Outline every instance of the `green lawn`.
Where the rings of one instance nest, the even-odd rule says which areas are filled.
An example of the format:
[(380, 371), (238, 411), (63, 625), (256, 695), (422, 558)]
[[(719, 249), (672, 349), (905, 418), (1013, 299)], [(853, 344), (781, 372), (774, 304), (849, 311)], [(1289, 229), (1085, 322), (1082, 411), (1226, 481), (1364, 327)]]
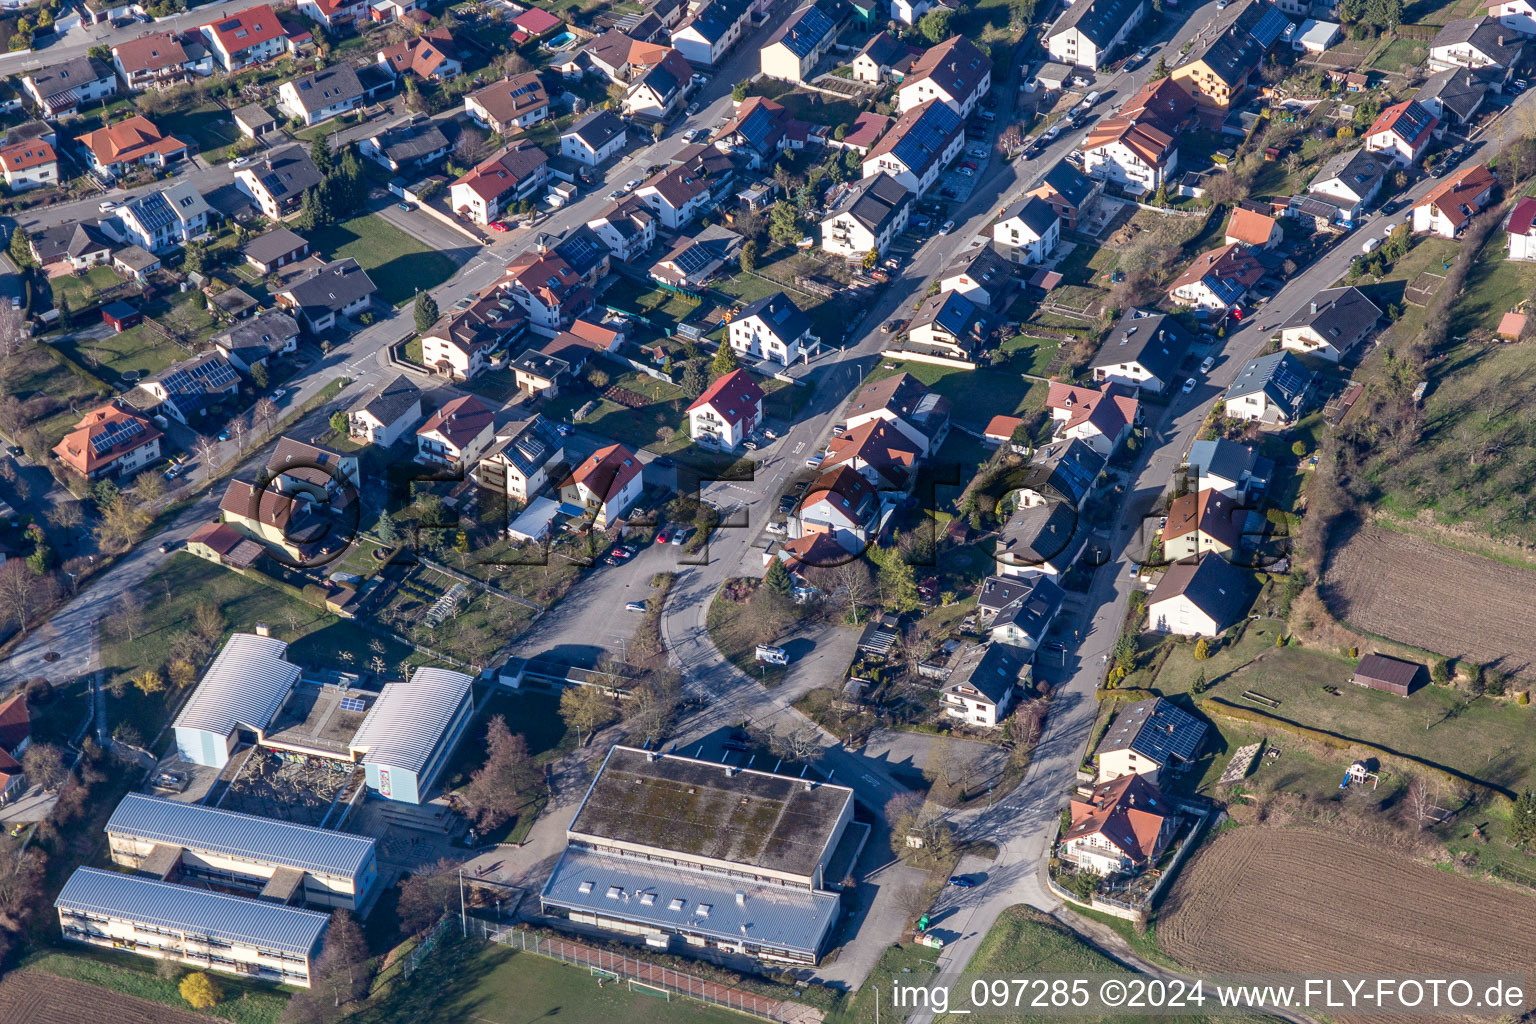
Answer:
[(1049, 365), (1059, 351), (1060, 341), (1019, 335), (1002, 342), (1001, 350), (1010, 356), (1008, 367), (1015, 372), (1044, 376)]
[(542, 1020), (566, 1024), (741, 1024), (741, 1015), (674, 995), (669, 1001), (608, 979), (600, 989), (589, 969), (473, 940), (451, 940), (424, 965), (424, 973), (397, 988), (386, 1000), (350, 1018), (358, 1024), (461, 1024), (472, 1020), (487, 1024), (528, 1024)]
[(984, 426), (995, 415), (1017, 416), (1043, 407), (1048, 388), (1044, 383), (1028, 380), (1016, 373), (990, 369), (967, 370), (913, 361), (904, 362), (882, 361), (866, 379), (866, 384), (903, 372), (910, 374), (950, 400), (954, 418), (976, 426)]
[(123, 278), (111, 267), (106, 265), (97, 265), (79, 276), (67, 275), (54, 278), (49, 281), (49, 286), (52, 290), (56, 299), (60, 296), (66, 296), (72, 309), (78, 311), (90, 303), (97, 292), (115, 287), (123, 282)]
[(451, 277), (456, 269), (452, 261), (375, 215), (364, 215), (309, 233), (312, 246), (329, 260), (351, 257), (357, 261), (377, 287), (379, 300), (398, 306), (413, 300), (417, 291), (434, 287)]
[(212, 102), (205, 102), (190, 109), (162, 115), (154, 120), (162, 132), (195, 144), (211, 161), (221, 155), (214, 152), (224, 146), (228, 146), (240, 137), (228, 110)]
[[(161, 371), (177, 361), (191, 357), (189, 351), (150, 327), (141, 324), (119, 334), (109, 335), (103, 339), (73, 339), (54, 343), (55, 347), (98, 375), (110, 381), (121, 380), (124, 371), (135, 371), (142, 377), (148, 377)], [(180, 304), (180, 309), (208, 325), (213, 322), (204, 311), (193, 311)], [(160, 310), (150, 314), (158, 317), (169, 311)]]
[[(155, 973), (156, 961), (129, 953), (103, 950), (77, 948), (67, 953), (47, 952), (28, 958), (22, 966), (61, 977), (89, 983), (127, 995), (173, 1007), (184, 1013), (195, 1013), (179, 995), (177, 980), (162, 979)], [(277, 1024), (287, 1004), (291, 990), (268, 984), (247, 982), (223, 973), (214, 973), (226, 1000), (203, 1013), (212, 1021), (227, 1021), (233, 1024)], [(110, 1000), (103, 999), (102, 1009), (110, 1019)]]

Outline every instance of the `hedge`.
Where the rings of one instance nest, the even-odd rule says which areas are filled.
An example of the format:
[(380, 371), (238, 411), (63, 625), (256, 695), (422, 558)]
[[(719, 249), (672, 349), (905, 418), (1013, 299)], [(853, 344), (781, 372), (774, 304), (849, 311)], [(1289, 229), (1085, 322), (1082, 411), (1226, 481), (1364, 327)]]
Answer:
[(98, 391), (102, 397), (112, 394), (113, 388), (101, 378), (67, 355), (50, 344), (43, 344), (39, 346), (58, 363)]

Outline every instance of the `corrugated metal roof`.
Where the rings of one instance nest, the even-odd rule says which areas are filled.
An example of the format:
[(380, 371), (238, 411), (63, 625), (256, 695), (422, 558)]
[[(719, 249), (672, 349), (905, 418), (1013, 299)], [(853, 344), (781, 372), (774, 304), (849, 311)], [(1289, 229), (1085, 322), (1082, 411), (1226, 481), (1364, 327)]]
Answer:
[(196, 729), (227, 737), (238, 725), (265, 730), (301, 672), (297, 666), (285, 660), (286, 643), (274, 638), (238, 633), (233, 635), (214, 661), (174, 724), (174, 728)]
[(271, 864), (347, 877), (356, 877), (374, 854), (375, 839), (137, 793), (129, 793), (115, 809), (104, 831), (200, 850), (250, 857)]
[(326, 914), (83, 866), (72, 873), (55, 902), (55, 907), (123, 919), (202, 936), (221, 938), (308, 957), (315, 949), (330, 919)]
[[(784, 950), (816, 952), (837, 916), (839, 900), (834, 894), (784, 886), (755, 884), (742, 877), (669, 866), (568, 846), (544, 887), (541, 897), (545, 902), (654, 926), (659, 931), (682, 930)], [(738, 905), (737, 892), (744, 894)]]
[(409, 683), (390, 683), (385, 686), (351, 743), (352, 747), (368, 751), (362, 761), (418, 772), (423, 768), (471, 686), (473, 677), (459, 672), (431, 667), (417, 668)]

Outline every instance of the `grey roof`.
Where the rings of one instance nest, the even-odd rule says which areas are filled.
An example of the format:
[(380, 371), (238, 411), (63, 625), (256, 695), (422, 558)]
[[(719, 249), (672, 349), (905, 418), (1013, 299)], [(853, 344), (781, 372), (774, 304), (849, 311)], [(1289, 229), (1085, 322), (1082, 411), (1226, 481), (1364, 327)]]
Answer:
[(279, 310), (268, 310), (252, 318), (239, 321), (210, 339), (216, 346), (224, 348), (241, 358), (247, 365), (281, 351), (288, 341), (299, 336), (299, 327), (294, 318)]
[(446, 151), (450, 145), (442, 130), (434, 122), (423, 125), (407, 126), (388, 130), (373, 138), (375, 143), (386, 158), (396, 163), (408, 163), (421, 161), (439, 151)]
[(1353, 286), (1323, 290), (1314, 295), (1311, 301), (1281, 325), (1280, 330), (1309, 327), (1330, 343), (1341, 349), (1345, 349), (1381, 319), (1382, 311), (1357, 288)]
[(1202, 59), (1208, 68), (1229, 88), (1234, 88), (1243, 83), (1247, 77), (1259, 64), (1267, 47), (1250, 33), (1270, 5), (1260, 0), (1256, 0), (1245, 8), (1229, 27), (1211, 39), (1204, 49), (1197, 47), (1190, 52), (1188, 64)]
[(1421, 103), (1430, 99), (1438, 101), (1442, 108), (1450, 111), (1459, 120), (1466, 120), (1478, 109), (1490, 87), (1486, 75), (1475, 70), (1459, 67), (1438, 72), (1430, 76), (1412, 98)]
[(284, 289), (306, 312), (324, 310), (339, 312), (348, 305), (378, 290), (354, 258), (348, 258), (331, 262), (313, 270)]
[(978, 609), (992, 613), (992, 628), (1011, 624), (1037, 642), (1041, 640), (1064, 600), (1066, 594), (1057, 583), (1047, 576), (1023, 577), (989, 576), (984, 581), (978, 593)]
[(915, 313), (909, 325), (909, 331), (916, 331), (919, 327), (934, 326), (959, 340), (978, 341), (984, 336), (988, 323), (986, 314), (982, 307), (957, 291), (944, 291), (926, 299)]
[[(561, 856), (540, 894), (545, 903), (592, 912), (659, 928), (709, 935), (727, 941), (745, 941), (771, 948), (815, 954), (837, 918), (841, 901), (834, 893), (758, 883), (744, 877), (648, 862), (635, 858), (600, 853), (571, 844)], [(741, 905), (736, 902), (738, 891), (744, 895)]]
[(693, 27), (704, 40), (713, 44), (726, 35), (730, 28), (746, 15), (750, 0), (713, 0), (686, 19), (672, 34), (674, 35), (686, 28)]
[(260, 103), (251, 103), (237, 108), (232, 111), (232, 116), (236, 118), (254, 130), (264, 126), (276, 124), (276, 117)]
[(1078, 0), (1068, 7), (1051, 26), (1046, 35), (1048, 39), (1063, 33), (1075, 27), (1101, 51), (1130, 19), (1132, 13), (1141, 6), (1142, 0)]
[(1245, 365), (1228, 389), (1225, 396), (1228, 401), (1263, 391), (1274, 404), (1296, 411), (1314, 376), (1292, 353), (1282, 351), (1254, 359)]
[(1197, 561), (1185, 560), (1174, 564), (1167, 570), (1149, 600), (1149, 620), (1156, 625), (1158, 621), (1157, 605), (1176, 597), (1184, 596), (1214, 620), (1218, 631), (1224, 630), (1245, 616), (1258, 588), (1252, 573), (1233, 564), (1219, 554), (1208, 553)]
[(1328, 159), (1319, 170), (1308, 187), (1309, 191), (1324, 182), (1337, 178), (1358, 195), (1367, 196), (1378, 186), (1391, 166), (1391, 162), (1361, 148), (1356, 148), (1336, 155)]
[(1067, 501), (1051, 501), (1016, 509), (1003, 526), (994, 552), (995, 556), (1015, 566), (1063, 572), (1073, 563), (1087, 539), (1088, 526)]
[(253, 858), (264, 864), (288, 866), (310, 872), (356, 878), (375, 856), (375, 842), (372, 838), (132, 792), (122, 800), (105, 826), (105, 832), (127, 835), (157, 843)]
[(226, 895), (207, 890), (88, 867), (78, 868), (65, 884), (53, 906), (143, 923), (178, 932), (224, 939), (305, 956), (313, 954), (331, 918), (327, 914), (279, 905), (268, 901)]
[(1267, 474), (1272, 465), (1271, 460), (1259, 455), (1256, 447), (1222, 438), (1192, 442), (1185, 465), (1197, 471), (1199, 477), (1218, 477), (1236, 482), (1242, 482), (1244, 477), (1257, 478), (1258, 483), (1267, 485)]
[(961, 686), (970, 686), (996, 705), (1002, 705), (1018, 682), (1020, 674), (1031, 659), (1030, 653), (1022, 648), (995, 641), (980, 645), (974, 645), (963, 651), (950, 673), (945, 686), (946, 692)]
[(987, 244), (963, 251), (940, 275), (940, 281), (965, 274), (987, 291), (989, 299), (996, 299), (1013, 278), (1013, 265)]
[(62, 97), (79, 86), (114, 78), (114, 72), (107, 64), (93, 57), (79, 56), (61, 62), (48, 64), (27, 75), (39, 94), (47, 100)]
[(609, 752), (569, 827), (569, 833), (726, 863), (809, 876), (838, 836), (837, 824), (853, 798), (852, 789), (754, 769), (737, 770), (709, 761), (615, 745)]
[(1471, 45), (1503, 67), (1510, 68), (1518, 60), (1524, 42), (1519, 34), (1503, 25), (1498, 19), (1490, 15), (1474, 19), (1458, 19), (1447, 23), (1431, 41), (1430, 48), (1466, 44)]
[(353, 748), (367, 750), (362, 762), (420, 772), (448, 728), (460, 706), (468, 696), (474, 678), (463, 673), (432, 667), (416, 668), (409, 682), (386, 684), (350, 743)]
[(736, 318), (736, 323), (755, 316), (761, 318), (778, 338), (786, 342), (795, 341), (810, 331), (812, 324), (808, 316), (782, 292), (777, 292), (753, 302), (744, 307)]
[(552, 425), (538, 413), (529, 419), (519, 424), (510, 432), (499, 432), (494, 445), (481, 456), (482, 460), (503, 457), (526, 477), (532, 475), (548, 464), (555, 453), (563, 450), (563, 443)]
[(279, 201), (302, 194), (306, 189), (319, 185), (323, 178), (314, 164), (305, 148), (299, 145), (292, 145), (281, 150), (269, 153), (265, 161), (247, 169), (273, 199)]
[(303, 248), (308, 245), (307, 240), (285, 227), (277, 227), (249, 241), (243, 248), (244, 256), (260, 264), (266, 265)]
[(1021, 481), (1021, 487), (1035, 491), (1048, 499), (1057, 497), (1080, 508), (1107, 463), (1106, 456), (1094, 450), (1085, 440), (1074, 439), (1064, 444), (1059, 442), (1039, 449), (1030, 462)]
[(174, 723), (174, 728), (199, 730), (226, 737), (239, 726), (262, 730), (268, 726), (300, 674), (300, 668), (285, 659), (287, 643), (273, 638), (236, 632), (229, 640), (212, 663)]
[(885, 172), (881, 172), (862, 180), (853, 187), (834, 215), (847, 214), (872, 233), (878, 235), (911, 201), (911, 194), (908, 189)]
[(1153, 313), (1133, 308), (1117, 323), (1099, 349), (1090, 366), (1113, 366), (1123, 363), (1138, 363), (1157, 379), (1166, 383), (1172, 380), (1192, 339), (1188, 332), (1173, 317), (1160, 313)]
[(291, 84), (298, 103), (306, 113), (312, 113), (346, 102), (354, 102), (362, 98), (364, 91), (356, 73), (349, 64), (336, 64), (291, 80)]
[(623, 121), (610, 110), (602, 109), (590, 113), (562, 133), (562, 138), (566, 136), (577, 136), (592, 150), (599, 151), (614, 138), (625, 133), (626, 129)]
[(349, 413), (369, 413), (385, 425), (393, 423), (421, 401), (422, 392), (410, 379), (403, 375), (397, 377), (350, 408)]
[(1127, 706), (1114, 720), (1096, 750), (1097, 755), (1116, 750), (1129, 749), (1150, 758), (1159, 766), (1166, 766), (1172, 761), (1190, 761), (1196, 757), (1207, 730), (1205, 724), (1164, 698), (1155, 697)]
[(1055, 210), (1041, 198), (1034, 196), (1027, 196), (1008, 211), (1003, 212), (1002, 220), (1006, 221), (1017, 218), (1032, 232), (1038, 237), (1043, 238), (1058, 219), (1058, 215)]

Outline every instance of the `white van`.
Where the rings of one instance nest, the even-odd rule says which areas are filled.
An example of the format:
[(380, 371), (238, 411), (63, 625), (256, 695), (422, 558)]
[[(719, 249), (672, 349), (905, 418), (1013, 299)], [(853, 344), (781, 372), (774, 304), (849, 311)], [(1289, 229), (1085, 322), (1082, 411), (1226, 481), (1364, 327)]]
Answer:
[(1366, 240), (1362, 246), (1362, 252), (1368, 255), (1376, 250), (1382, 243), (1381, 237), (1373, 237)]
[(788, 661), (787, 652), (782, 648), (764, 644), (758, 644), (755, 650), (755, 657), (758, 662), (777, 665), (787, 665)]

